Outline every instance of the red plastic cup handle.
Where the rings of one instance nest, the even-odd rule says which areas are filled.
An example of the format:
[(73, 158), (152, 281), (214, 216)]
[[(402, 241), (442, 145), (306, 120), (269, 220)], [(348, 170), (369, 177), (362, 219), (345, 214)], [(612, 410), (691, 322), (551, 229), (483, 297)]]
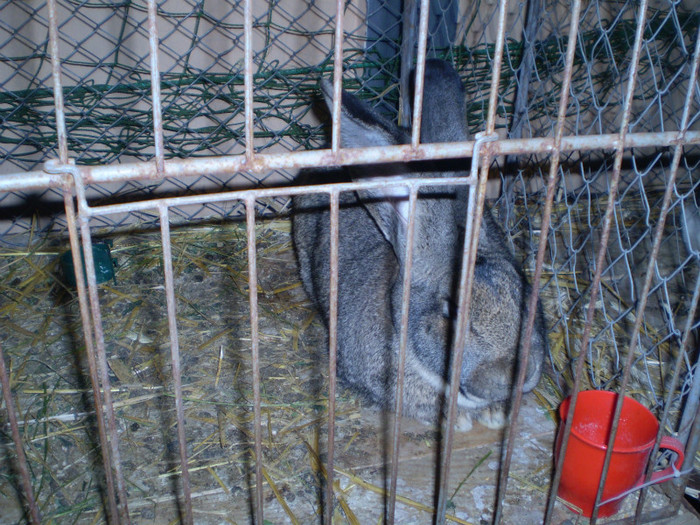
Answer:
[[(680, 441), (675, 438), (667, 436), (663, 436), (659, 445), (659, 449), (667, 449), (674, 452), (678, 455), (674, 464), (670, 465), (663, 470), (656, 472), (651, 476), (649, 484), (652, 484), (667, 480), (681, 470), (683, 464), (684, 458), (683, 446)], [(643, 484), (643, 480), (638, 484), (639, 485)]]

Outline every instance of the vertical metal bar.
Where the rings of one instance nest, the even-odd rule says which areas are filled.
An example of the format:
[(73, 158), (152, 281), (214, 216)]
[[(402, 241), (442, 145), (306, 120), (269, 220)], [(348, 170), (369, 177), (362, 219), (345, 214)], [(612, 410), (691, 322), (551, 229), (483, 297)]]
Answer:
[(245, 198), (248, 259), (250, 316), (251, 326), (251, 346), (253, 374), (254, 432), (255, 476), (256, 480), (255, 503), (256, 509), (255, 524), (263, 525), (262, 454), (262, 435), (260, 387), (260, 366), (258, 325), (257, 274), (255, 220), (255, 199), (252, 195)]
[[(700, 402), (700, 364), (697, 364), (690, 392), (688, 396), (688, 401), (679, 425), (678, 432), (678, 437), (681, 442), (685, 442), (688, 438), (694, 418)], [(687, 98), (682, 119), (683, 126), (682, 131), (683, 135), (687, 135), (687, 127), (686, 112), (689, 112), (692, 98), (700, 67), (700, 27), (696, 39), (696, 43), (694, 61), (691, 68)], [(700, 283), (700, 279), (697, 280), (695, 293), (691, 301), (691, 307), (688, 316), (688, 321), (684, 335), (684, 340), (688, 339), (691, 326), (696, 314), (698, 299), (698, 283)], [(682, 342), (682, 348), (687, 348), (688, 341)]]
[(340, 127), (342, 80), (343, 70), (343, 42), (344, 4), (343, 0), (336, 0), (336, 17), (334, 49), (333, 97), (332, 114), (331, 147), (333, 152), (337, 152), (340, 147), (341, 141), (341, 131)]
[[(531, 344), (532, 331), (537, 310), (537, 296), (546, 248), (554, 196), (558, 175), (561, 145), (569, 98), (569, 93), (578, 34), (581, 5), (581, 0), (575, 0), (572, 8), (570, 32), (568, 38), (564, 73), (553, 148), (551, 156), (546, 198), (531, 294), (528, 305), (529, 313), (523, 351), (520, 357), (520, 369), (515, 392), (515, 399), (513, 404), (507, 440), (508, 444), (506, 454), (500, 469), (497, 491), (495, 518), (496, 524), (500, 520), (504, 500), (507, 493), (508, 474), (510, 467), (517, 431), (517, 419), (522, 399), (522, 388), (524, 383)], [(550, 496), (545, 514), (544, 523), (549, 523), (555, 499)], [(566, 440), (561, 447), (566, 448)], [(557, 469), (555, 475), (561, 476)]]
[(329, 383), (328, 406), (328, 448), (326, 490), (325, 523), (331, 524), (333, 512), (333, 481), (335, 425), (336, 384), (337, 360), (338, 275), (339, 227), (339, 194), (336, 190), (330, 193), (330, 271), (329, 294)]
[[(511, 125), (508, 135), (509, 139), (518, 139), (522, 137), (524, 124), (528, 115), (529, 95), (530, 84), (535, 67), (535, 48), (537, 35), (541, 22), (542, 0), (528, 0), (525, 26), (522, 35), (522, 59), (517, 72), (517, 83)], [(502, 195), (504, 195), (506, 204), (504, 208), (506, 214), (504, 222), (509, 223), (512, 204), (514, 201), (513, 190), (519, 165), (519, 155), (508, 155), (504, 162)]]
[[(467, 216), (467, 233), (472, 230), (471, 235), (465, 237), (465, 251), (460, 286), (460, 298), (457, 334), (451, 367), (449, 406), (441, 464), (437, 512), (438, 523), (443, 523), (445, 518), (451, 454), (454, 430), (453, 423), (455, 416), (463, 352), (467, 334), (466, 326), (471, 300), (472, 283), (481, 221), (483, 214), (487, 180), (491, 157), (490, 149), (486, 146), (484, 153), (477, 190), (470, 188)], [(499, 0), (498, 25), (490, 90), (486, 129), (476, 141), (472, 163), (474, 172), (478, 167), (479, 141), (489, 141), (495, 138), (495, 121), (505, 37), (505, 28), (508, 0)]]
[[(683, 143), (687, 131), (690, 113), (690, 107), (693, 101), (694, 88), (697, 78), (700, 59), (700, 28), (696, 37), (696, 42), (686, 96), (680, 126), (681, 135), (679, 141), (674, 150), (670, 173), (664, 197), (662, 212), (655, 234), (660, 237), (663, 233), (663, 228), (670, 203), (683, 149)], [(691, 307), (680, 348), (675, 362), (673, 374), (668, 390), (656, 440), (650, 458), (652, 458), (647, 468), (645, 482), (649, 480), (653, 472), (654, 460), (658, 452), (660, 443), (668, 418), (672, 401), (680, 375), (680, 371), (684, 356), (687, 355), (689, 339), (695, 310), (697, 306), (697, 297), (700, 286), (700, 277), (696, 281), (696, 288), (693, 298), (694, 303)], [(635, 523), (640, 523), (647, 488), (645, 486), (640, 493), (635, 514)], [(685, 409), (690, 411), (697, 410), (697, 405), (693, 408), (693, 403), (689, 401)], [(649, 261), (648, 273), (652, 272), (655, 256)], [(633, 335), (637, 333), (636, 326)]]
[(54, 92), (54, 100), (56, 115), (56, 126), (58, 145), (58, 151), (59, 159), (62, 164), (66, 164), (68, 160), (67, 135), (65, 121), (64, 101), (61, 80), (61, 69), (58, 45), (58, 32), (56, 16), (56, 0), (48, 0), (49, 20), (49, 46), (52, 64), (52, 73)]
[(155, 155), (157, 177), (162, 177), (164, 173), (164, 149), (162, 116), (160, 84), (160, 78), (158, 66), (158, 54), (159, 42), (157, 30), (157, 9), (156, 0), (148, 0), (148, 24), (150, 51), (150, 66), (152, 103)]
[[(513, 111), (513, 119), (510, 131), (509, 138), (521, 138), (529, 103), (529, 88), (535, 64), (535, 47), (537, 35), (540, 25), (542, 6), (542, 0), (527, 0), (527, 20), (522, 36), (524, 41), (522, 49), (523, 55), (517, 74), (517, 85)], [(506, 165), (518, 159), (516, 155), (506, 160)], [(572, 5), (572, 21), (574, 17), (573, 12), (574, 8)], [(562, 87), (561, 94), (565, 92)]]
[(407, 241), (405, 249), (405, 263), (403, 281), (401, 319), (398, 362), (396, 394), (392, 436), (392, 449), (389, 496), (387, 515), (387, 521), (389, 525), (393, 524), (395, 519), (395, 506), (397, 491), (400, 434), (401, 430), (400, 426), (403, 403), (405, 374), (406, 348), (408, 337), (408, 323), (414, 239), (417, 192), (417, 186), (411, 185), (409, 196), (409, 218), (407, 226)]
[(10, 381), (8, 371), (5, 364), (4, 352), (0, 343), (0, 382), (7, 411), (7, 415), (15, 448), (15, 452), (17, 457), (17, 466), (19, 473), (30, 520), (33, 525), (39, 525), (41, 521), (38, 507), (35, 499), (33, 493), (30, 476), (22, 441), (19, 430), (10, 388)]
[[(690, 434), (694, 420), (700, 404), (700, 356), (698, 356), (693, 374), (692, 383), (687, 399), (686, 406), (678, 426), (677, 437), (682, 443), (686, 443)], [(692, 320), (696, 318), (697, 311), (700, 279), (696, 281), (696, 288), (691, 303), (691, 308), (688, 315), (689, 322), (692, 324)], [(682, 348), (688, 350), (690, 330), (686, 325), (686, 332), (683, 339)], [(692, 453), (686, 448), (687, 454)]]
[(416, 0), (404, 0), (402, 19), (402, 27), (400, 81), (399, 120), (400, 125), (406, 127), (411, 123), (411, 114), (410, 109), (411, 105), (409, 89), (410, 79), (410, 73), (413, 63), (413, 59), (415, 51), (416, 18), (418, 13)]
[[(613, 419), (602, 471), (591, 519), (591, 524), (595, 525), (597, 518), (604, 485), (606, 480), (624, 399), (625, 393), (636, 348), (637, 339), (636, 335), (640, 329), (644, 311), (653, 276), (653, 268), (659, 249), (663, 227), (670, 200), (670, 194), (667, 190), (668, 199), (664, 199), (662, 214), (655, 232), (651, 255), (640, 301), (635, 318), (635, 323), (631, 336), (631, 340), (623, 370), (623, 374), (614, 412)], [(624, 105), (622, 121), (620, 128), (619, 140), (613, 167), (613, 176), (615, 181), (619, 181), (624, 151), (624, 140), (628, 130), (640, 56), (642, 41), (646, 22), (647, 0), (641, 0), (638, 13), (635, 38), (630, 66), (630, 73)], [(611, 220), (614, 210), (614, 202), (615, 198), (611, 190), (606, 215), (607, 220), (609, 211)], [(604, 243), (601, 242), (600, 253), (604, 256), (607, 246), (607, 238)], [(602, 267), (604, 257), (599, 257), (599, 262)], [(571, 420), (575, 416), (571, 408)], [(598, 266), (597, 271), (602, 269)]]
[(117, 502), (114, 487), (114, 474), (111, 465), (110, 443), (107, 434), (102, 393), (100, 389), (100, 383), (93, 336), (92, 323), (89, 310), (88, 295), (83, 267), (79, 237), (77, 229), (75, 205), (71, 190), (72, 186), (67, 179), (64, 191), (64, 205), (78, 293), (79, 306), (85, 339), (86, 355), (93, 394), (97, 425), (104, 471), (110, 523), (119, 523)]
[(245, 128), (245, 156), (250, 162), (254, 155), (254, 137), (253, 114), (253, 70), (252, 49), (253, 45), (252, 36), (252, 0), (245, 0), (244, 5), (244, 106)]
[(700, 413), (696, 408), (693, 426), (686, 444), (686, 453), (683, 466), (682, 471), (687, 473), (682, 475), (678, 488), (672, 499), (672, 503), (676, 508), (679, 506), (681, 498), (685, 495), (682, 488), (686, 486), (689, 478), (692, 471), (697, 451), (700, 444)]
[(416, 64), (416, 69), (415, 90), (413, 104), (413, 112), (411, 138), (411, 145), (415, 148), (420, 144), (420, 133), (422, 118), (424, 75), (426, 55), (429, 10), (430, 0), (421, 0), (419, 25), (418, 46)]
[[(336, 190), (330, 193), (330, 258), (329, 307), (329, 383), (328, 406), (328, 449), (324, 523), (332, 524), (334, 493), (333, 491), (336, 393), (337, 357), (337, 314), (338, 292), (338, 255), (339, 233), (339, 194)], [(334, 153), (338, 151), (341, 145), (341, 109), (343, 61), (344, 13), (344, 0), (336, 0), (336, 19), (334, 41), (333, 98), (331, 113), (332, 115), (331, 148)]]
[[(494, 52), (494, 58), (492, 70), (492, 79), (490, 87), (486, 128), (486, 134), (489, 135), (493, 134), (495, 130), (495, 120), (498, 101), (499, 86), (503, 59), (503, 55), (505, 36), (505, 28), (508, 0), (499, 0), (499, 7), (497, 37)], [(487, 148), (482, 171), (488, 170), (489, 164), (489, 151)]]
[[(668, 388), (668, 393), (664, 404), (664, 408), (654, 446), (650, 456), (651, 460), (648, 465), (645, 482), (649, 481), (653, 472), (654, 463), (653, 458), (657, 457), (659, 446), (666, 424), (671, 405), (672, 397), (675, 393), (678, 380), (680, 376), (680, 368), (684, 357), (690, 351), (689, 344), (691, 336), (693, 320), (696, 314), (700, 295), (700, 279), (697, 279), (680, 347), (674, 368), (674, 373)], [(693, 383), (690, 391), (687, 395), (687, 399), (680, 425), (680, 429), (685, 429), (685, 433), (681, 430), (678, 434), (678, 438), (685, 446), (685, 454), (686, 458), (682, 470), (692, 469), (693, 461), (697, 452), (697, 441), (693, 442), (688, 435), (691, 431), (694, 421), (697, 426), (700, 383), (700, 357), (695, 364)], [(688, 481), (688, 475), (682, 475), (680, 481), (675, 484), (676, 489), (670, 503), (676, 513), (685, 487)], [(635, 523), (644, 522), (642, 513), (645, 495), (648, 490), (646, 486), (640, 493), (635, 516)]]
[(171, 354), (172, 372), (175, 400), (177, 423), (177, 430), (182, 476), (182, 485), (185, 507), (185, 523), (193, 525), (192, 506), (185, 431), (185, 424), (181, 376), (179, 346), (179, 339), (177, 327), (173, 269), (168, 207), (164, 203), (160, 203), (158, 207), (160, 219), (161, 233), (163, 252), (163, 262), (168, 320)]
[[(113, 406), (106, 354), (103, 330), (92, 247), (91, 235), (87, 210), (87, 202), (80, 168), (74, 168), (73, 172), (75, 185), (79, 206), (79, 220), (88, 289), (89, 304), (92, 320), (99, 375), (103, 391), (104, 408), (109, 430), (109, 442), (111, 454), (111, 464), (114, 471), (118, 499), (118, 506), (120, 522), (126, 524), (130, 523), (125, 485), (122, 472), (118, 440), (118, 434)], [(80, 262), (74, 266), (80, 268)]]
[[(596, 258), (594, 275), (591, 287), (591, 296), (587, 308), (586, 321), (581, 339), (580, 352), (577, 358), (574, 374), (574, 383), (569, 407), (569, 414), (563, 432), (562, 448), (556, 464), (561, 466), (571, 430), (571, 426), (575, 413), (583, 370), (599, 291), (601, 278), (607, 251), (607, 247), (621, 171), (621, 163), (624, 150), (624, 140), (629, 119), (631, 95), (633, 91), (633, 86), (641, 43), (641, 32), (643, 28), (643, 18), (637, 26), (638, 30), (635, 41), (635, 50), (633, 54), (632, 73), (628, 87), (628, 96), (624, 110), (620, 136), (610, 183), (608, 202), (604, 217), (599, 250)], [(550, 500), (548, 506), (549, 516), (552, 516), (549, 506), (553, 505), (553, 500), (556, 496), (561, 476), (560, 467), (557, 467), (551, 487)], [(646, 11), (646, 1), (643, 0), (644, 9), (640, 8), (640, 15)], [(604, 481), (605, 475), (600, 479)]]
[[(437, 523), (444, 523), (446, 514), (447, 494), (454, 428), (453, 430), (461, 373), (461, 368), (465, 346), (467, 341), (473, 282), (479, 221), (475, 221), (476, 214), (470, 212), (474, 209), (477, 196), (472, 186), (469, 191), (462, 262), (460, 274), (457, 327), (452, 350), (452, 358), (449, 385), (447, 389), (448, 397), (448, 412), (441, 456), (439, 476), (437, 514), (436, 519)], [(484, 142), (496, 140), (496, 135), (488, 136), (483, 133), (478, 133), (475, 140), (470, 180), (473, 184), (477, 173), (481, 148)]]

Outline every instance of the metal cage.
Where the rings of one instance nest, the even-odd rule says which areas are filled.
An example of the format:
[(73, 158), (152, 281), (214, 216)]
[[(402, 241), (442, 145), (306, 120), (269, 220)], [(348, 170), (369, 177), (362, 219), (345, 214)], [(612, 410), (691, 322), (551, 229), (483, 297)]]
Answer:
[[(421, 185), (459, 183), (471, 186), (463, 279), (467, 292), (474, 265), (476, 240), (485, 200), (494, 193), (489, 171), (499, 171), (496, 208), (508, 231), (523, 234), (532, 288), (531, 306), (545, 285), (558, 294), (561, 275), (588, 267), (591, 281), (576, 293), (586, 321), (576, 333), (566, 323), (574, 305), (561, 302), (559, 311), (547, 312), (549, 326), (561, 328), (571, 358), (554, 375), (572, 380), (572, 412), (587, 376), (591, 386), (627, 393), (637, 365), (644, 370), (661, 343), (647, 343), (647, 304), (666, 296), (667, 323), (662, 342), (673, 347), (673, 360), (659, 361), (667, 378), (663, 392), (647, 387), (661, 422), (653, 452), (668, 429), (686, 444), (686, 462), (678, 477), (670, 482), (668, 505), (643, 512), (646, 488), (639, 499), (633, 523), (676, 515), (698, 450), (698, 402), (700, 387), (693, 331), (698, 329), (698, 253), (690, 251), (668, 276), (658, 266), (660, 250), (682, 250), (679, 223), (698, 183), (700, 37), (697, 14), (677, 3), (619, 2), (617, 18), (604, 19), (596, 1), (567, 4), (532, 0), (514, 5), (502, 0), (491, 11), (475, 9), (459, 17), (463, 48), (443, 23), (464, 8), (457, 2), (396, 2), (336, 3), (333, 11), (309, 2), (302, 14), (282, 3), (226, 2), (218, 22), (204, 2), (183, 2), (189, 13), (175, 12), (173, 0), (122, 3), (49, 0), (36, 9), (8, 1), (0, 7), (5, 43), (0, 43), (0, 57), (13, 73), (0, 83), (4, 157), (0, 187), (5, 214), (4, 243), (18, 230), (25, 234), (31, 222), (16, 203), (34, 194), (60, 203), (41, 234), (66, 230), (73, 256), (101, 468), (94, 469), (106, 487), (105, 517), (110, 524), (131, 522), (110, 373), (92, 248), (95, 231), (140, 221), (159, 228), (171, 356), (171, 380), (175, 407), (179, 473), (172, 488), (185, 523), (196, 523), (190, 483), (188, 442), (182, 384), (170, 227), (210, 215), (245, 216), (253, 392), (251, 495), (253, 520), (262, 525), (265, 513), (263, 458), (256, 224), (262, 216), (284, 212), (290, 196), (313, 192), (329, 194), (334, 227), (331, 286), (337, 288), (337, 225), (339, 194), (374, 184), (407, 184), (414, 200)], [(429, 54), (464, 59), (464, 74), (480, 71), (474, 64), (488, 57), (488, 76), (476, 78), (469, 118), (476, 140), (446, 144), (420, 144), (422, 85), (418, 84), (413, 102), (396, 88), (406, 80), (414, 55), (419, 80)], [(398, 183), (379, 182), (301, 187), (284, 184), (298, 168), (471, 157), (472, 173), (468, 179), (422, 179)], [(341, 87), (362, 87), (374, 104), (388, 112), (404, 96), (402, 122), (411, 122), (412, 143), (388, 148), (343, 149), (339, 145)], [(31, 524), (43, 522), (28, 466), (6, 345), (0, 336), (0, 373), (8, 433), (5, 444)], [(321, 71), (332, 74), (334, 91), (330, 148), (322, 148), (323, 125), (304, 123), (304, 110), (284, 107), (284, 95), (309, 96)], [(333, 521), (336, 389), (334, 324), (331, 320), (327, 439), (323, 520)], [(283, 78), (264, 60), (276, 40), (271, 30), (283, 23), (323, 55), (320, 63), (307, 64), (290, 48), (280, 64), (298, 75)], [(522, 403), (523, 365), (498, 470), (492, 520), (501, 523)], [(437, 503), (431, 520), (446, 522), (456, 396), (451, 399), (437, 474)], [(82, 123), (75, 97), (89, 97), (110, 123), (97, 129), (117, 146), (107, 152)], [(394, 439), (385, 459), (390, 469), (382, 515), (393, 524), (397, 504), (400, 444)], [(603, 295), (613, 281), (634, 299), (626, 311), (625, 338), (612, 334), (622, 320), (606, 313)], [(601, 380), (591, 369), (595, 348), (609, 330), (617, 367), (611, 380)], [(36, 20), (47, 32), (45, 62), (29, 73), (39, 53), (19, 26), (12, 27), (11, 10), (18, 20)], [(205, 84), (211, 111), (200, 107), (178, 124), (171, 109)], [(128, 37), (150, 43), (127, 71), (113, 67)], [(604, 195), (599, 221), (578, 214), (572, 205), (596, 192)], [(96, 14), (121, 10), (135, 18), (116, 36)], [(185, 34), (195, 44), (208, 35), (231, 39), (232, 44), (219, 50), (208, 41), (193, 52), (183, 53), (179, 41)], [(561, 472), (555, 467), (541, 521), (551, 524)], [(625, 219), (626, 198), (640, 187), (647, 200), (639, 217)], [(105, 39), (111, 56), (89, 65), (93, 39)], [(686, 287), (681, 305), (667, 298), (675, 278)], [(470, 296), (461, 290), (460, 327), (468, 324)], [(267, 88), (283, 94), (281, 100), (269, 105), (257, 95)], [(272, 132), (265, 118), (286, 113), (286, 123)], [(143, 119), (138, 132), (127, 138), (128, 116)], [(620, 395), (608, 449), (612, 448), (623, 402)], [(557, 466), (562, 462), (572, 425), (568, 418)], [(611, 50), (623, 38), (630, 54), (617, 58)], [(609, 322), (594, 332), (594, 317), (602, 311)], [(518, 203), (527, 209), (525, 224), (512, 214)], [(70, 22), (88, 25), (84, 38), (73, 32)], [(210, 71), (196, 71), (190, 62), (218, 64)], [(642, 187), (653, 179), (660, 189), (654, 196)], [(127, 106), (110, 106), (118, 97), (134, 97)], [(361, 69), (357, 64), (369, 56), (384, 57)], [(402, 419), (392, 415), (391, 427), (398, 436)], [(321, 21), (315, 29), (302, 25), (315, 16)], [(640, 262), (632, 254), (642, 244), (646, 250)], [(675, 48), (664, 47), (669, 32)], [(107, 87), (119, 76), (120, 89)], [(544, 267), (559, 268), (547, 278)]]

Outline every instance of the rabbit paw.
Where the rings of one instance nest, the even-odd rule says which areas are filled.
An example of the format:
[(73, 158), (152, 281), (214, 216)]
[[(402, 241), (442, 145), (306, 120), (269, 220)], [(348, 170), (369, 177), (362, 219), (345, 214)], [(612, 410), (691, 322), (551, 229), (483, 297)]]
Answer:
[(477, 419), (481, 424), (491, 429), (501, 429), (505, 427), (507, 423), (507, 416), (505, 408), (502, 404), (496, 404), (485, 408), (479, 412)]
[(466, 432), (471, 430), (473, 426), (472, 417), (467, 411), (463, 410), (458, 410), (455, 423), (455, 430), (463, 432)]

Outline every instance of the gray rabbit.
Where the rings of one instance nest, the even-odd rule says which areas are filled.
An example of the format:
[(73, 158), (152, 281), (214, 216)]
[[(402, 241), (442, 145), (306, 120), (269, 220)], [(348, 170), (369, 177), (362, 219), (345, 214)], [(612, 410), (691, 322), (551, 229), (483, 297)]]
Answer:
[[(395, 404), (402, 290), (408, 214), (408, 190), (392, 189), (341, 193), (339, 220), (339, 270), (337, 374), (347, 386), (382, 408), (392, 410)], [(403, 408), (404, 415), (433, 423), (440, 421), (445, 407), (459, 279), (468, 187), (423, 187), (419, 190), (417, 202)], [(487, 207), (481, 225), (474, 278), (470, 331), (464, 355), (459, 388), (457, 429), (470, 430), (472, 413), (485, 425), (496, 428), (505, 425), (505, 410), (517, 372), (518, 354), (525, 331), (525, 307), (530, 289), (502, 233)], [(330, 258), (329, 198), (324, 194), (294, 197), (293, 235), (303, 286), (328, 325)], [(425, 62), (424, 104), (421, 136), (424, 143), (469, 140), (465, 118), (465, 96), (459, 76), (449, 64), (438, 60)], [(403, 144), (411, 141), (406, 132), (381, 117), (357, 97), (342, 92), (341, 143), (344, 148)], [(464, 160), (457, 161), (384, 164), (302, 173), (299, 182), (307, 184), (383, 178), (463, 176)], [(524, 390), (531, 391), (539, 380), (546, 346), (543, 318), (538, 306)], [(325, 80), (321, 86), (329, 108), (332, 100), (332, 85)]]

